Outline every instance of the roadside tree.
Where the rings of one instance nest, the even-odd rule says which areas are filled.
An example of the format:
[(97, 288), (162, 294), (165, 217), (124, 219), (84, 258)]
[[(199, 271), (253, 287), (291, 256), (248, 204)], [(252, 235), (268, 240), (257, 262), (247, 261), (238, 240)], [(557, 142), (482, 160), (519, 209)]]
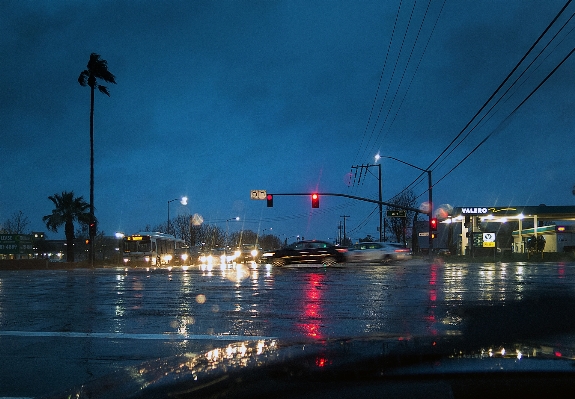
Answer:
[[(110, 96), (109, 92), (106, 86), (98, 84), (98, 80), (102, 80), (106, 82), (115, 84), (115, 76), (108, 70), (107, 61), (103, 59), (97, 53), (91, 53), (86, 69), (81, 72), (78, 78), (79, 84), (84, 87), (89, 85), (91, 94), (90, 111), (90, 194), (89, 209), (92, 216), (92, 221), (96, 222), (94, 204), (94, 117), (94, 93), (96, 88), (102, 93)], [(90, 240), (89, 257), (91, 262), (93, 262), (94, 254), (93, 232), (90, 232)]]
[(8, 234), (26, 234), (26, 230), (30, 223), (28, 218), (24, 214), (21, 210), (12, 214), (10, 218), (4, 221), (0, 228), (0, 232)]
[[(387, 217), (386, 222), (387, 228), (394, 237), (396, 242), (400, 242), (405, 243), (407, 239), (412, 235), (408, 233), (408, 221), (414, 220), (415, 212), (413, 211), (406, 211), (406, 217)], [(394, 197), (390, 202), (391, 203), (399, 206), (386, 206), (388, 211), (406, 210), (401, 207), (415, 208), (416, 201), (416, 197), (412, 190), (406, 190)]]
[(62, 194), (56, 194), (48, 197), (53, 203), (55, 207), (50, 215), (46, 215), (41, 219), (45, 222), (48, 229), (54, 232), (58, 232), (58, 228), (64, 225), (64, 230), (66, 239), (67, 251), (66, 258), (68, 262), (74, 262), (74, 241), (75, 237), (74, 226), (74, 222), (77, 222), (88, 225), (91, 220), (91, 212), (89, 212), (89, 204), (84, 201), (82, 196), (75, 198), (73, 192), (62, 192)]

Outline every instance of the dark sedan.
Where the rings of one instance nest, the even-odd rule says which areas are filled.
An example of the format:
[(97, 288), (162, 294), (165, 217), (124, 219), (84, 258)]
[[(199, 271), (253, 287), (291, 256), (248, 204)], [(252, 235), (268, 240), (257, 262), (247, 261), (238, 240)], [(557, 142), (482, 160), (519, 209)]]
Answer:
[(313, 265), (332, 266), (338, 263), (345, 262), (345, 256), (346, 248), (338, 247), (328, 242), (313, 240), (311, 241), (299, 241), (294, 243), (287, 247), (274, 251), (265, 253), (262, 257), (265, 263), (270, 263), (275, 266), (297, 265)]

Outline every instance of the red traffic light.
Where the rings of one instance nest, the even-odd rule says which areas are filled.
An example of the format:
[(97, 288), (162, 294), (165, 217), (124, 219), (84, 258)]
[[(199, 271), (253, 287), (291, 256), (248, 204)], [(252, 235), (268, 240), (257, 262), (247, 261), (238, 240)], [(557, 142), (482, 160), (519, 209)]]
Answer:
[(267, 194), (266, 198), (267, 202), (267, 207), (273, 207), (273, 195), (271, 194)]
[(436, 231), (437, 229), (437, 218), (432, 218), (430, 221), (430, 228), (432, 231)]
[(97, 227), (96, 222), (97, 221), (93, 220), (89, 223), (89, 235), (91, 238), (96, 236), (97, 234)]
[(311, 196), (312, 204), (312, 208), (319, 208), (319, 195), (317, 193), (313, 193)]

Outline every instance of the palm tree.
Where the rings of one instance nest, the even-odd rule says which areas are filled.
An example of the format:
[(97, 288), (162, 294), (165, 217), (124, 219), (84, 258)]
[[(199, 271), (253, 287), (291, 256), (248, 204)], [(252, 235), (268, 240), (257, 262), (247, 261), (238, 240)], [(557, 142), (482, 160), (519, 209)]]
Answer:
[[(102, 93), (110, 96), (109, 92), (106, 86), (98, 84), (98, 79), (102, 80), (106, 82), (116, 84), (114, 75), (108, 71), (107, 61), (103, 59), (97, 53), (91, 53), (86, 69), (81, 72), (78, 79), (79, 84), (84, 87), (89, 86), (91, 90), (90, 125), (90, 213), (95, 226), (96, 219), (94, 213), (94, 153), (93, 136), (94, 102), (94, 92), (96, 87)], [(89, 247), (89, 258), (92, 265), (94, 258), (94, 238), (96, 231), (96, 227), (89, 229), (90, 246)]]
[(47, 228), (53, 232), (57, 232), (59, 227), (64, 224), (67, 247), (67, 262), (74, 262), (74, 238), (75, 240), (74, 225), (74, 221), (87, 224), (92, 220), (93, 213), (85, 211), (89, 208), (89, 204), (84, 201), (83, 197), (74, 198), (73, 192), (62, 192), (62, 195), (57, 194), (47, 197), (54, 203), (55, 207), (50, 215), (46, 215), (42, 219), (46, 224)]

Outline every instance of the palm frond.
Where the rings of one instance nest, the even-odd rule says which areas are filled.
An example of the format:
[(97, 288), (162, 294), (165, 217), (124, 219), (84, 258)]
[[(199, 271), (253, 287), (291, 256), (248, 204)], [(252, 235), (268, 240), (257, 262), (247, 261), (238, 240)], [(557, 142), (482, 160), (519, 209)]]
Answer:
[(97, 87), (101, 93), (105, 94), (109, 96), (110, 96), (109, 92), (106, 86), (98, 85), (97, 86)]
[(82, 71), (78, 78), (78, 81), (81, 86), (87, 86), (88, 81), (89, 73), (87, 70), (83, 70), (85, 71)]
[(107, 82), (115, 84), (115, 76), (108, 70), (107, 61), (103, 59), (97, 53), (91, 53), (89, 61), (87, 67), (93, 77), (103, 80)]

